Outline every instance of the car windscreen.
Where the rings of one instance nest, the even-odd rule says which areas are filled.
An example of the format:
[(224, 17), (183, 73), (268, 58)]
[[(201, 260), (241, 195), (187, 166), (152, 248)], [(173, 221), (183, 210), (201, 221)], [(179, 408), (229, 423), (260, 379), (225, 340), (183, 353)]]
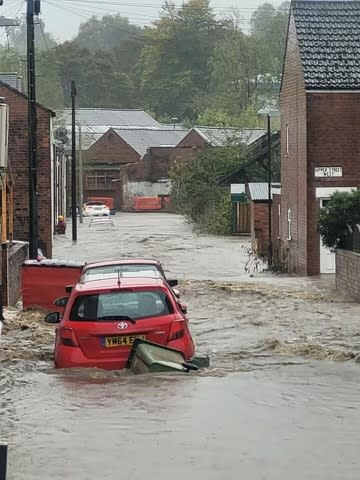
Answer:
[(147, 272), (153, 272), (157, 273), (159, 272), (158, 268), (154, 265), (148, 264), (142, 264), (138, 264), (108, 265), (104, 266), (94, 267), (90, 267), (86, 269), (84, 274), (85, 278), (91, 277), (92, 276), (104, 274), (121, 273)]
[(125, 319), (125, 320), (136, 321), (140, 319), (167, 315), (174, 312), (172, 306), (165, 292), (159, 290), (119, 291), (113, 292), (109, 292), (90, 295), (81, 295), (77, 297), (71, 309), (70, 320), (77, 321), (115, 321)]

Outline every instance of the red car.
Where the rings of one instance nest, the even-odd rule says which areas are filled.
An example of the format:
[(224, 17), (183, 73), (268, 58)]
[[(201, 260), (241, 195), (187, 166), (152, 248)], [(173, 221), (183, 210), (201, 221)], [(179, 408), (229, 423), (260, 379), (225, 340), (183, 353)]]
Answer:
[[(152, 258), (151, 259), (145, 258), (134, 258), (130, 257), (116, 260), (110, 260), (88, 263), (82, 269), (80, 281), (86, 281), (95, 275), (107, 274), (111, 273), (116, 274), (119, 272), (124, 273), (139, 273), (139, 275), (143, 272), (152, 272), (155, 274), (160, 274), (167, 282), (171, 286), (174, 293), (179, 299), (180, 297), (179, 291), (175, 288), (178, 284), (178, 280), (171, 280), (167, 279), (162, 265), (159, 260)], [(71, 287), (69, 287), (67, 292), (71, 291)]]
[(190, 332), (185, 310), (177, 300), (163, 276), (152, 274), (144, 276), (133, 276), (104, 274), (75, 285), (68, 298), (58, 299), (58, 305), (63, 300), (66, 305), (62, 319), (59, 312), (50, 313), (45, 318), (46, 323), (58, 323), (55, 342), (55, 368), (86, 367), (96, 367), (104, 369), (120, 369), (125, 368), (134, 340), (139, 338), (182, 351), (186, 360), (190, 360), (194, 354), (195, 347)]

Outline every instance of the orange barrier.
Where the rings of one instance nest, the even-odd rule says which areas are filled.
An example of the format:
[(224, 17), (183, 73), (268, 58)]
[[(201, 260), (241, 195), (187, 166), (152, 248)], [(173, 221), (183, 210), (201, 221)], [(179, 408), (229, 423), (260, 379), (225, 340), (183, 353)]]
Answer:
[(161, 198), (157, 197), (135, 197), (134, 200), (134, 209), (139, 212), (142, 211), (159, 210), (163, 207), (162, 206)]
[(114, 199), (111, 197), (103, 197), (89, 196), (86, 201), (88, 202), (91, 201), (98, 201), (102, 202), (110, 208), (108, 209), (113, 209), (114, 207)]

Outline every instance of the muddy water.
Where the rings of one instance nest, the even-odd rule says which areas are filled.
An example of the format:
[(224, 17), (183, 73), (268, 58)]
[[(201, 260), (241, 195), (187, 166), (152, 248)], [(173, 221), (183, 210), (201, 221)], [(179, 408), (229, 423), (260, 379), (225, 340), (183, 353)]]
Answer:
[(156, 256), (163, 260), (169, 275), (182, 279), (180, 289), (184, 302), (188, 303), (192, 329), (198, 350), (211, 355), (212, 367), (198, 374), (173, 376), (165, 375), (132, 376), (123, 372), (73, 371), (53, 371), (51, 359), (53, 329), (40, 323), (38, 312), (23, 314), (7, 311), (9, 323), (0, 342), (0, 437), (10, 442), (8, 480), (76, 479), (80, 480), (129, 478), (172, 479), (234, 479), (244, 477), (253, 480), (317, 479), (357, 479), (360, 463), (358, 452), (360, 373), (360, 306), (336, 296), (330, 278), (303, 279), (259, 273), (263, 267), (250, 262), (250, 276), (245, 268), (249, 260), (246, 240), (198, 236), (175, 215), (116, 215), (116, 227), (90, 230), (86, 223), (79, 228), (79, 243), (72, 246), (70, 234), (56, 239), (54, 256), (79, 260), (93, 260), (126, 254)]

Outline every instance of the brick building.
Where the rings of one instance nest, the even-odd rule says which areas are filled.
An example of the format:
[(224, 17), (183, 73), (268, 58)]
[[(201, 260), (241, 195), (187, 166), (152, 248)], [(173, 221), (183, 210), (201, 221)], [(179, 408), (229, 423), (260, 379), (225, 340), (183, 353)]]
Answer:
[(202, 150), (207, 146), (217, 147), (242, 144), (249, 145), (253, 143), (265, 134), (265, 130), (261, 128), (241, 129), (229, 127), (219, 127), (197, 126), (190, 129), (177, 145), (179, 147), (190, 147), (198, 150)]
[(157, 180), (156, 171), (150, 167), (149, 158), (143, 162), (143, 158), (150, 147), (166, 146), (168, 150), (175, 146), (188, 130), (159, 126), (146, 126), (144, 127), (123, 127), (111, 128), (94, 143), (84, 154), (85, 169), (84, 174), (84, 197), (101, 197), (108, 196), (114, 198), (114, 208), (122, 208), (124, 201), (123, 189), (126, 178), (122, 173), (126, 165), (134, 165), (131, 175), (142, 181)]
[[(8, 162), (14, 184), (14, 209), (13, 236), (15, 240), (28, 241), (29, 237), (29, 174), (28, 145), (28, 108), (27, 97), (17, 89), (5, 83), (0, 81), (0, 96), (5, 98), (5, 102), (9, 105), (9, 129), (8, 152)], [(47, 257), (52, 258), (52, 211), (51, 207), (52, 189), (51, 181), (52, 175), (52, 155), (51, 130), (52, 118), (56, 114), (50, 110), (38, 104), (37, 112), (38, 120), (38, 203), (39, 229), (39, 246)]]
[(359, 162), (360, 140), (360, 1), (310, 1), (292, 1), (291, 5), (281, 89), (281, 182), (282, 186), (281, 207), (281, 253), (286, 252), (287, 269), (291, 272), (312, 275), (335, 272), (334, 254), (322, 245), (317, 226), (320, 208), (324, 206), (330, 195), (337, 190), (349, 190), (360, 186), (360, 166)]

